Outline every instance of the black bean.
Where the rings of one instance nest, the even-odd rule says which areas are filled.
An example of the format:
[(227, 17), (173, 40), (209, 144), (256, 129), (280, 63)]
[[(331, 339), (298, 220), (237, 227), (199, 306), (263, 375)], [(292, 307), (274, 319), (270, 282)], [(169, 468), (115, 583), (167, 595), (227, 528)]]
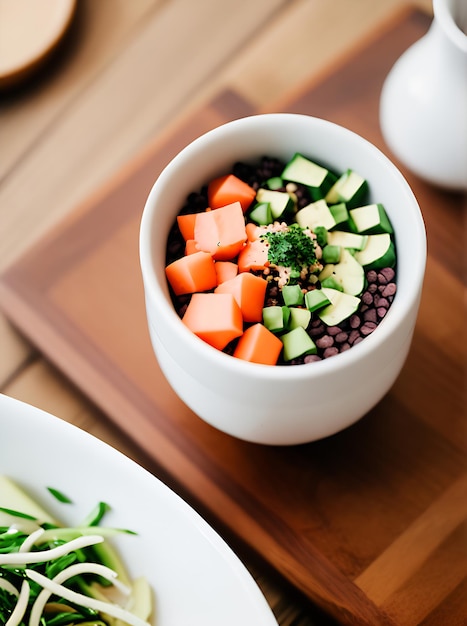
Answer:
[(382, 292), (383, 297), (387, 297), (392, 296), (396, 293), (396, 284), (393, 282), (387, 284)]
[(387, 267), (382, 269), (380, 273), (384, 276), (385, 276), (387, 282), (391, 282), (394, 280), (395, 276), (395, 271), (392, 267)]
[(336, 334), (334, 338), (336, 343), (341, 344), (347, 341), (349, 337), (349, 333), (344, 331), (342, 331), (337, 334)]
[(360, 327), (361, 324), (361, 320), (359, 316), (360, 315), (354, 314), (350, 317), (349, 322), (351, 328), (356, 329)]
[(304, 357), (304, 363), (310, 363), (322, 360), (322, 359), (319, 355), (315, 354), (309, 354)]
[(325, 327), (322, 323), (318, 326), (313, 327), (313, 325), (312, 324), (308, 330), (309, 335), (313, 337), (317, 337), (321, 335), (325, 332)]
[(321, 349), (325, 349), (330, 347), (333, 346), (334, 342), (334, 338), (332, 336), (328, 335), (323, 335), (323, 336), (316, 340), (315, 343), (317, 347)]
[(377, 321), (377, 316), (376, 309), (372, 308), (364, 312), (363, 317), (363, 318), (365, 322), (372, 322), (376, 323)]
[(326, 348), (323, 354), (323, 358), (329, 358), (329, 357), (337, 355), (339, 352), (338, 348), (334, 346), (335, 347), (330, 347)]
[(374, 331), (377, 326), (376, 322), (373, 322), (369, 321), (367, 322), (366, 322), (361, 326), (360, 331), (362, 335), (366, 336), (370, 334)]
[(390, 304), (387, 298), (379, 297), (376, 303), (375, 301), (375, 304), (379, 307), (389, 308)]

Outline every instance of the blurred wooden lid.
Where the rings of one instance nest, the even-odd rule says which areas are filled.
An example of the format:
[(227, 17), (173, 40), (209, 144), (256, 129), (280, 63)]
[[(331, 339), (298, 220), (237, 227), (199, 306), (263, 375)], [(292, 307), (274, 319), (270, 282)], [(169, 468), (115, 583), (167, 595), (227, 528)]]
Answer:
[(66, 32), (70, 24), (75, 10), (76, 0), (0, 0), (0, 88), (6, 88), (15, 85), (23, 80), (39, 67), (42, 63), (56, 47)]

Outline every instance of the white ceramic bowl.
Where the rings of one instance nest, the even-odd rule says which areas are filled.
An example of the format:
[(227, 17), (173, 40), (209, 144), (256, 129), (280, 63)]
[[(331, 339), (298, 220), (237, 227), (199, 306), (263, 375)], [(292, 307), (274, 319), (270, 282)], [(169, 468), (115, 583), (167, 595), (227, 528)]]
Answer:
[[(162, 371), (177, 394), (198, 416), (223, 432), (251, 442), (281, 445), (305, 443), (334, 434), (358, 420), (381, 400), (395, 381), (407, 356), (416, 320), (424, 275), (426, 256), (426, 238), (424, 224), (416, 199), (401, 173), (376, 147), (354, 133), (330, 122), (307, 116), (284, 113), (251, 116), (221, 126), (200, 137), (185, 148), (170, 162), (155, 182), (144, 209), (140, 232), (140, 256), (149, 329), (154, 350)], [(397, 275), (398, 291), (389, 312), (372, 334), (346, 352), (318, 362), (294, 366), (269, 366), (249, 363), (222, 353), (199, 339), (182, 323), (171, 302), (164, 272), (167, 235), (176, 215), (190, 193), (217, 176), (230, 171), (234, 162), (256, 160), (264, 154), (289, 159), (297, 151), (338, 171), (352, 168), (367, 179), (370, 187), (370, 202), (383, 202), (395, 230), (398, 268)]]

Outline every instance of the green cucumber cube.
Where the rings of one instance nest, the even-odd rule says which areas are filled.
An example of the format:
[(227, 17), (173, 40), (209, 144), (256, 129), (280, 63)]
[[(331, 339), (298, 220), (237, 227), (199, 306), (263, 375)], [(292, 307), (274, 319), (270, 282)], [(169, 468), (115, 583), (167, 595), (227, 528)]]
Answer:
[(304, 295), (300, 286), (297, 284), (291, 285), (289, 284), (282, 287), (282, 294), (285, 305), (290, 306), (298, 306), (303, 304), (304, 300)]
[(277, 220), (281, 217), (293, 212), (295, 208), (295, 202), (289, 193), (263, 188), (259, 188), (256, 195), (256, 201), (259, 203), (269, 203), (273, 220)]
[(281, 177), (277, 176), (276, 177), (272, 177), (267, 180), (266, 183), (268, 189), (272, 190), (276, 190), (280, 189), (284, 187), (284, 183)]
[(325, 200), (321, 199), (307, 205), (298, 211), (295, 217), (296, 222), (303, 228), (308, 228), (314, 232), (316, 231), (316, 228), (321, 226), (329, 230), (336, 226), (335, 220)]
[(339, 263), (339, 261), (341, 256), (342, 246), (328, 244), (322, 248), (322, 260), (327, 264), (331, 263), (332, 264)]
[(376, 203), (372, 204), (354, 208), (350, 210), (351, 229), (355, 232), (365, 234), (393, 233), (393, 229), (391, 223), (383, 206), (381, 203)]
[(311, 313), (308, 309), (304, 308), (292, 307), (290, 310), (290, 317), (288, 325), (288, 329), (291, 330), (300, 326), (306, 329), (310, 323), (311, 317)]
[(367, 243), (368, 236), (356, 233), (336, 230), (328, 233), (328, 244), (333, 245), (338, 245), (344, 248), (359, 250), (363, 250)]
[(330, 205), (329, 209), (335, 221), (337, 227), (348, 227), (349, 223), (349, 212), (345, 203), (341, 201), (341, 203)]
[(304, 328), (300, 326), (297, 327), (281, 336), (281, 339), (283, 343), (283, 352), (284, 360), (288, 361), (306, 354), (317, 354), (317, 348), (315, 344)]
[(336, 180), (336, 176), (327, 169), (317, 164), (299, 153), (296, 153), (286, 165), (281, 176), (283, 180), (302, 184), (307, 187), (313, 200), (323, 199)]
[(335, 326), (339, 324), (356, 312), (360, 304), (360, 298), (340, 291), (328, 288), (324, 288), (323, 290), (330, 301), (329, 305), (319, 310), (317, 314), (321, 321), (328, 326)]
[(366, 194), (368, 189), (367, 181), (357, 173), (350, 169), (349, 169), (341, 175), (328, 191), (325, 197), (326, 201), (330, 204), (336, 204), (342, 202), (346, 203), (349, 209), (359, 205)]
[(271, 208), (269, 202), (263, 202), (255, 205), (249, 214), (250, 219), (259, 225), (268, 225), (273, 221)]
[(364, 249), (360, 250), (355, 253), (355, 258), (366, 270), (373, 269), (381, 269), (385, 267), (394, 267), (396, 262), (396, 256), (394, 244), (389, 233), (382, 233), (367, 236), (367, 243)]
[(327, 288), (339, 291), (344, 291), (343, 287), (337, 279), (332, 275), (331, 275), (324, 278), (320, 281), (321, 283), (321, 288)]
[(290, 316), (290, 310), (285, 306), (274, 305), (263, 308), (263, 323), (266, 328), (272, 332), (276, 333), (285, 330), (288, 324)]
[(361, 294), (365, 286), (365, 273), (362, 266), (348, 249), (343, 249), (339, 263), (325, 265), (319, 276), (322, 285), (331, 287), (332, 285), (324, 282), (330, 277), (341, 287), (344, 292), (356, 296)]
[(311, 313), (330, 304), (330, 301), (325, 292), (321, 289), (315, 289), (308, 291), (305, 295), (305, 305)]
[(286, 328), (288, 326), (290, 318), (291, 313), (290, 312), (290, 308), (284, 305), (284, 306), (280, 307), (282, 308), (283, 318), (284, 328)]

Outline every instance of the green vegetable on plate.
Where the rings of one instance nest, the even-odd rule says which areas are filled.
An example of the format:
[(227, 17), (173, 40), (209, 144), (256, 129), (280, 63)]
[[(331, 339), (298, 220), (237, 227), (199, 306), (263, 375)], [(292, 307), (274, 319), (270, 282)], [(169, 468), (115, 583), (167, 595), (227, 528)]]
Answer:
[[(99, 503), (80, 524), (74, 527), (63, 527), (37, 502), (10, 478), (0, 475), (0, 622), (6, 626), (66, 626), (70, 625), (93, 626), (149, 626), (149, 619), (152, 613), (152, 595), (148, 582), (143, 578), (131, 580), (116, 550), (110, 541), (111, 537), (121, 534), (135, 534), (128, 530), (99, 526), (110, 507), (105, 503)], [(61, 503), (68, 504), (72, 501), (58, 490), (48, 487), (49, 492)]]

